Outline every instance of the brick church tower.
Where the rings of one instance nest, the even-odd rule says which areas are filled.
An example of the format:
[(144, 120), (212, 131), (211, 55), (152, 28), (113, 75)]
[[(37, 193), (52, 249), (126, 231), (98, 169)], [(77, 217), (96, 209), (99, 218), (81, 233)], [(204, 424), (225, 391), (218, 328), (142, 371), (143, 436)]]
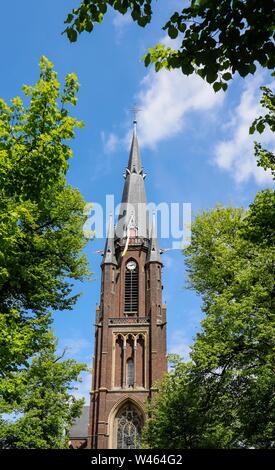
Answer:
[(166, 371), (166, 308), (162, 303), (162, 263), (157, 240), (155, 216), (149, 226), (146, 205), (146, 197), (144, 181), (145, 177), (140, 158), (135, 121), (129, 160), (124, 176), (125, 180), (118, 221), (115, 227), (111, 215), (110, 219), (107, 238), (101, 266), (102, 272), (100, 302), (96, 310), (93, 376), (88, 433), (88, 448), (100, 449), (117, 448), (139, 448), (141, 431), (146, 419), (145, 403), (156, 393), (155, 383)]

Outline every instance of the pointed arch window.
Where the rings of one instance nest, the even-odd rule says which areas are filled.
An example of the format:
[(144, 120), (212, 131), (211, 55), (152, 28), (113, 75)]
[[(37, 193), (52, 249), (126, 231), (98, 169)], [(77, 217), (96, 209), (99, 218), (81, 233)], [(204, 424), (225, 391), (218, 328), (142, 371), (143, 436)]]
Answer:
[(126, 266), (125, 277), (124, 305), (124, 312), (128, 315), (133, 315), (138, 313), (138, 307), (139, 285), (139, 279), (138, 264), (133, 260), (129, 260)]
[(130, 387), (134, 387), (134, 362), (132, 358), (129, 358), (127, 361), (127, 386)]
[(143, 425), (143, 419), (140, 413), (136, 408), (136, 407), (129, 403), (121, 409), (117, 417), (117, 438), (116, 447), (119, 449), (132, 449), (139, 448), (141, 439), (141, 432)]

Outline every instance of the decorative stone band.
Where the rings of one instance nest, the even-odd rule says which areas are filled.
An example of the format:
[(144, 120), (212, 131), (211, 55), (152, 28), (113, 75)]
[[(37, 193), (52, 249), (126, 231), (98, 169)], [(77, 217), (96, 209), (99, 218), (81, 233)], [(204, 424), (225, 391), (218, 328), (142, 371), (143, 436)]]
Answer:
[[(141, 237), (130, 237), (129, 240), (129, 245), (132, 246), (138, 246), (142, 245), (146, 247), (149, 247), (149, 239)], [(120, 239), (118, 244), (122, 247), (126, 245), (127, 241), (127, 237), (123, 237), (125, 238)]]
[(144, 317), (134, 316), (130, 316), (126, 317), (113, 317), (109, 318), (109, 325), (125, 325), (132, 324), (130, 325), (139, 324), (149, 324), (150, 322), (150, 317), (148, 316)]

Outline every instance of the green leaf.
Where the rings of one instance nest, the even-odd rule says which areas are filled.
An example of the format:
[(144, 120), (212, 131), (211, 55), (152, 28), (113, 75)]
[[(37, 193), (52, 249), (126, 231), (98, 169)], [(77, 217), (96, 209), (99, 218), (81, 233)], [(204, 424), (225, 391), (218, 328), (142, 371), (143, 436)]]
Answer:
[(147, 22), (148, 22), (146, 17), (142, 17), (138, 19), (138, 25), (142, 27), (146, 26)]
[(218, 92), (222, 87), (222, 83), (220, 82), (216, 82), (213, 84), (213, 88), (215, 92)]
[(162, 67), (162, 63), (160, 62), (156, 62), (155, 67), (156, 72), (158, 72)]
[(256, 72), (256, 66), (253, 62), (251, 65), (250, 63), (249, 70), (252, 75), (253, 74)]
[(190, 64), (186, 63), (188, 64), (182, 64), (181, 68), (182, 72), (186, 75), (189, 75), (193, 73), (194, 71), (194, 67)]
[(77, 31), (73, 28), (69, 28), (65, 31), (67, 32), (68, 39), (69, 37), (70, 42), (76, 42), (77, 38)]
[(178, 35), (178, 31), (175, 27), (171, 25), (172, 26), (169, 26), (168, 30), (168, 34), (171, 39), (175, 39)]
[(228, 84), (223, 82), (221, 85), (222, 88), (225, 92), (227, 90), (228, 86)]
[(170, 21), (173, 23), (177, 21), (179, 17), (179, 13), (177, 12), (175, 12), (171, 17)]
[(85, 29), (87, 32), (91, 32), (93, 29), (93, 24), (92, 22), (87, 20), (85, 25)]
[(230, 72), (227, 72), (223, 74), (222, 77), (223, 79), (227, 81), (232, 79), (232, 76)]
[(253, 125), (251, 126), (250, 126), (249, 130), (249, 134), (254, 134), (255, 130), (255, 126)]
[(65, 23), (71, 23), (74, 17), (74, 15), (70, 13), (69, 15), (68, 13), (67, 20), (66, 18)]
[(207, 71), (206, 78), (207, 82), (211, 84), (211, 83), (216, 82), (214, 81), (218, 78), (218, 74), (214, 71), (210, 69), (210, 70)]
[(240, 76), (244, 77), (248, 75), (250, 72), (250, 66), (246, 64), (240, 64), (240, 67), (239, 65), (238, 69)]
[(107, 3), (103, 2), (102, 2), (98, 5), (100, 12), (104, 15), (107, 11)]
[(144, 63), (147, 68), (151, 62), (151, 54), (149, 53), (145, 56), (144, 61)]
[(265, 128), (265, 127), (264, 123), (260, 121), (260, 122), (257, 123), (256, 128), (259, 133), (263, 133), (263, 132)]
[(183, 31), (184, 33), (187, 27), (185, 23), (181, 23), (179, 24), (178, 25), (178, 30), (183, 33)]

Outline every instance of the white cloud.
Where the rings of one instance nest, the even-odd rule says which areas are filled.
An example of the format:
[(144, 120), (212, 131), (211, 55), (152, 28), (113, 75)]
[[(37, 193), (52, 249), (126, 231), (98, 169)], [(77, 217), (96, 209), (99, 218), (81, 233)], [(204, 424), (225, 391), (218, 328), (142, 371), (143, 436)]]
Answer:
[[(183, 129), (187, 118), (192, 112), (205, 111), (215, 108), (221, 104), (224, 98), (222, 93), (216, 94), (211, 86), (195, 74), (188, 76), (183, 75), (181, 70), (168, 71), (164, 69), (157, 73), (152, 67), (149, 72), (143, 79), (140, 85), (140, 90), (136, 96), (137, 102), (137, 107), (142, 110), (139, 126), (139, 140), (141, 145), (154, 148), (161, 141), (172, 137), (180, 133)], [(179, 40), (172, 40), (166, 35), (160, 42), (169, 47), (174, 49), (180, 46)]]
[[(135, 106), (141, 109), (141, 116), (138, 126), (139, 140), (140, 146), (155, 148), (157, 144), (178, 134), (183, 130), (187, 117), (192, 112), (197, 112), (208, 111), (220, 105), (224, 98), (224, 94), (220, 93), (216, 94), (213, 90), (212, 86), (205, 82), (198, 75), (184, 76), (180, 70), (171, 71), (163, 70), (157, 73), (152, 67), (140, 83), (139, 90), (135, 98)], [(108, 153), (114, 152), (121, 145), (128, 148), (132, 133), (128, 132), (122, 139), (112, 133), (106, 134), (102, 131), (102, 138), (105, 152)], [(160, 41), (164, 44), (173, 47), (177, 47), (177, 41), (171, 41), (167, 36)]]
[[(223, 106), (224, 99), (230, 99), (227, 93), (220, 92), (215, 93), (210, 85), (196, 75), (184, 76), (180, 70), (169, 71), (163, 70), (157, 73), (151, 68), (140, 83), (139, 90), (135, 97), (135, 106), (141, 110), (138, 126), (139, 143), (142, 147), (156, 148), (159, 143), (180, 134), (184, 129), (186, 123), (191, 122), (190, 115), (196, 113), (207, 115), (207, 122), (214, 117), (218, 116), (221, 130), (226, 131), (226, 137), (213, 144), (214, 162), (220, 169), (231, 174), (236, 183), (242, 183), (252, 178), (259, 184), (268, 183), (272, 181), (270, 173), (257, 166), (254, 154), (254, 143), (256, 139), (269, 149), (275, 148), (275, 137), (270, 131), (266, 131), (261, 135), (257, 134), (249, 135), (249, 127), (255, 118), (264, 112), (259, 103), (261, 92), (258, 87), (264, 83), (263, 76), (260, 72), (251, 77), (244, 80), (244, 89), (241, 95), (239, 103), (234, 109), (228, 109), (226, 100)], [(129, 148), (132, 131), (121, 137), (112, 132), (108, 134), (102, 133), (103, 146), (106, 155), (116, 151), (121, 147)], [(165, 37), (160, 41), (173, 48), (177, 47), (177, 41), (172, 41)]]
[(184, 332), (177, 330), (179, 331), (175, 331), (170, 335), (170, 339), (168, 347), (168, 351), (169, 353), (178, 354), (185, 361), (189, 360), (190, 359), (189, 355), (191, 350), (190, 349), (190, 340), (187, 339), (184, 333)]
[(117, 45), (119, 45), (123, 39), (125, 33), (128, 28), (128, 27), (133, 21), (130, 13), (128, 11), (127, 13), (123, 15), (115, 10), (114, 14), (113, 23), (112, 21), (115, 31), (115, 41)]
[(232, 118), (226, 127), (227, 132), (231, 134), (230, 138), (220, 141), (215, 147), (215, 157), (214, 162), (223, 170), (230, 172), (237, 183), (242, 183), (253, 177), (258, 184), (270, 182), (272, 179), (270, 174), (257, 166), (256, 160), (254, 154), (254, 140), (261, 142), (270, 149), (275, 148), (275, 137), (268, 130), (261, 135), (257, 134), (249, 135), (249, 128), (255, 118), (264, 112), (259, 103), (261, 93), (259, 87), (262, 83), (263, 79), (262, 74), (258, 73), (252, 78), (246, 79), (243, 93), (241, 95), (239, 104), (232, 111)]
[(109, 133), (107, 136), (103, 130), (101, 133), (101, 139), (103, 143), (103, 148), (105, 153), (113, 153), (117, 148), (120, 143), (120, 140), (117, 135), (113, 133)]
[(178, 134), (183, 130), (187, 117), (192, 112), (207, 111), (219, 105), (223, 99), (223, 93), (215, 94), (212, 87), (195, 74), (185, 77), (180, 70), (170, 71), (163, 70), (157, 73), (152, 68), (142, 81), (140, 91), (137, 96), (137, 106), (142, 109), (142, 115), (139, 126), (139, 140), (141, 145), (149, 147), (154, 147), (161, 141), (172, 137)]
[(113, 24), (118, 33), (119, 32), (120, 32), (133, 21), (130, 13), (128, 11), (126, 14), (122, 15), (121, 13), (115, 12), (114, 18), (113, 20)]

